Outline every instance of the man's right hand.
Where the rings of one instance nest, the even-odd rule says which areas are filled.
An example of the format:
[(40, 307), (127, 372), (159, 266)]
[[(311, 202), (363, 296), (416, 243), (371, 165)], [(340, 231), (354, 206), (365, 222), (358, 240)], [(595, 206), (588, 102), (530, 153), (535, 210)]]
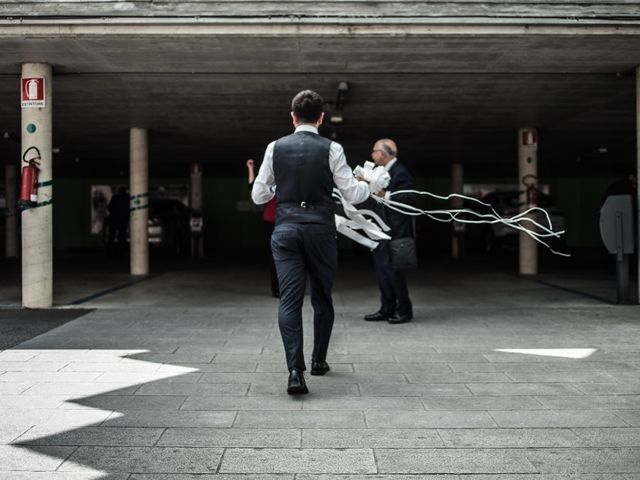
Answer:
[(248, 169), (253, 169), (254, 167), (254, 160), (252, 159), (248, 159), (246, 163), (246, 165)]

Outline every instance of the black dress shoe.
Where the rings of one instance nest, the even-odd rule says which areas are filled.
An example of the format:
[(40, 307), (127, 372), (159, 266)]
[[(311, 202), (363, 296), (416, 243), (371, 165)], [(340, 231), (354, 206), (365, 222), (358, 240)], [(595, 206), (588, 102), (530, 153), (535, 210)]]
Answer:
[(389, 318), (388, 321), (389, 324), (399, 324), (408, 322), (414, 317), (410, 314), (403, 314), (401, 315), (395, 315)]
[(311, 375), (321, 376), (326, 374), (326, 373), (330, 371), (330, 367), (326, 361), (322, 361), (324, 362), (312, 362)]
[(384, 321), (389, 319), (392, 315), (386, 313), (381, 310), (378, 311), (372, 314), (368, 314), (364, 316), (364, 320), (369, 321)]
[(308, 389), (306, 385), (303, 373), (299, 370), (293, 368), (290, 372), (289, 376), (287, 389), (287, 393), (292, 394), (304, 394), (308, 393)]

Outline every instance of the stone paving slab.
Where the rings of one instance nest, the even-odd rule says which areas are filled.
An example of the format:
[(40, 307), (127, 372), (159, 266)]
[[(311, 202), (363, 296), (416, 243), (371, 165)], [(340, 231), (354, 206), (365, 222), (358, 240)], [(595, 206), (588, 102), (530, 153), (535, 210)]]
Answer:
[(322, 414), (312, 411), (291, 411), (287, 412), (275, 411), (263, 411), (259, 412), (247, 411), (239, 411), (234, 423), (234, 427), (257, 428), (365, 428), (364, 416), (361, 412), (341, 411), (332, 411), (331, 414)]
[(373, 452), (369, 449), (250, 449), (226, 449), (219, 472), (228, 473), (372, 473), (377, 473)]
[(620, 417), (611, 412), (582, 410), (572, 411), (568, 410), (558, 411), (528, 411), (522, 410), (520, 411), (489, 411), (490, 415), (500, 427), (513, 428), (558, 427), (562, 428), (581, 427), (621, 427), (627, 425)]
[(494, 409), (497, 410), (527, 410), (548, 409), (543, 404), (533, 397), (527, 396), (471, 396), (467, 397), (461, 396), (443, 396), (435, 397), (430, 396), (421, 398), (427, 410), (444, 410), (448, 411), (461, 410), (481, 410), (485, 411)]
[(538, 472), (537, 468), (531, 463), (524, 451), (512, 450), (464, 449), (376, 449), (375, 453), (379, 471), (383, 473), (432, 473), (436, 474), (449, 473), (459, 474), (476, 473), (531, 473)]
[(388, 411), (378, 411), (374, 410), (365, 412), (367, 426), (370, 428), (489, 428), (497, 426), (495, 421), (491, 417), (488, 412), (464, 411), (449, 412), (443, 411), (434, 412)]
[(207, 473), (216, 472), (224, 449), (214, 448), (186, 448), (164, 447), (87, 447), (81, 446), (59, 467), (59, 471), (83, 471), (88, 468), (118, 473), (134, 472), (139, 473)]
[(598, 449), (589, 448), (587, 449), (535, 449), (527, 450), (526, 456), (538, 470), (543, 473), (633, 473), (640, 471), (640, 448), (602, 448)]
[(574, 433), (581, 438), (586, 445), (597, 447), (640, 447), (640, 428), (630, 428), (585, 428), (573, 429)]
[(458, 448), (519, 448), (542, 447), (580, 447), (588, 445), (577, 432), (567, 428), (531, 428), (505, 429), (501, 428), (485, 429), (438, 429), (438, 433), (447, 447)]
[(436, 429), (414, 428), (416, 429), (367, 428), (369, 429), (302, 429), (302, 448), (423, 448), (444, 447), (444, 442)]
[(628, 409), (632, 410), (640, 407), (640, 395), (606, 395), (602, 396), (592, 395), (583, 395), (581, 396), (549, 396), (535, 397), (545, 408), (559, 410), (575, 410), (580, 409), (595, 410), (600, 409), (609, 410)]
[(157, 444), (161, 446), (202, 447), (248, 447), (265, 448), (269, 447), (276, 448), (299, 448), (301, 444), (301, 429), (296, 429), (230, 428), (168, 428), (164, 433)]
[(185, 411), (155, 411), (143, 410), (141, 411), (121, 411), (115, 412), (109, 416), (106, 423), (110, 426), (142, 427), (151, 428), (156, 427), (160, 428), (197, 427), (231, 427), (236, 416), (236, 412), (216, 411), (193, 412)]
[(0, 468), (5, 471), (53, 471), (60, 467), (68, 456), (69, 456), (75, 451), (76, 447), (51, 446), (25, 447), (5, 445), (0, 445)]

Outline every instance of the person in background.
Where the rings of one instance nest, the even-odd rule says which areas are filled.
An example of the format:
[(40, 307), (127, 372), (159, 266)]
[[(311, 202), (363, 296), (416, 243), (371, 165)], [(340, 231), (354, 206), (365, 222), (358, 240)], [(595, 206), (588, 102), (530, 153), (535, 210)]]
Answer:
[[(364, 316), (366, 321), (386, 321), (391, 324), (396, 324), (408, 322), (413, 318), (412, 304), (410, 300), (405, 274), (401, 271), (394, 271), (391, 266), (390, 241), (383, 239), (373, 251), (373, 256), (376, 276), (381, 295), (381, 305), (378, 311)], [(381, 139), (374, 143), (371, 156), (377, 166), (383, 166), (391, 178), (386, 190), (377, 193), (380, 197), (390, 198), (389, 193), (400, 190), (413, 190), (413, 178), (408, 170), (397, 158), (397, 147), (394, 141), (389, 139)], [(385, 207), (375, 209), (391, 229), (389, 233), (395, 239), (414, 236), (413, 225), (413, 218)], [(410, 203), (411, 199), (410, 195), (404, 194), (397, 194), (393, 199), (401, 202)]]
[[(267, 246), (271, 287), (272, 295), (277, 298), (280, 296), (277, 275), (271, 245), (271, 239), (275, 224), (276, 214), (276, 200), (275, 197), (265, 204), (263, 211), (264, 231), (265, 239)], [(253, 159), (248, 159), (246, 163), (248, 174), (248, 182), (249, 186), (252, 186), (255, 180), (255, 163)]]

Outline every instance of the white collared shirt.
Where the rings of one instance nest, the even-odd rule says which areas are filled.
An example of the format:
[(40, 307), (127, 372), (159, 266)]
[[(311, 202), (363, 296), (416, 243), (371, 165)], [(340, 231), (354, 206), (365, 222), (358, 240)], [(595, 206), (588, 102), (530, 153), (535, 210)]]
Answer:
[[(367, 182), (356, 180), (351, 169), (347, 163), (343, 148), (340, 144), (332, 141), (330, 145), (329, 160), (329, 166), (333, 176), (334, 183), (346, 200), (353, 204), (361, 203), (369, 197), (369, 188)], [(275, 196), (275, 179), (273, 169), (273, 152), (276, 141), (273, 141), (267, 146), (262, 164), (252, 187), (251, 197), (255, 204), (265, 204)], [(318, 135), (318, 129), (314, 125), (303, 124), (296, 127), (295, 132), (310, 132)]]

